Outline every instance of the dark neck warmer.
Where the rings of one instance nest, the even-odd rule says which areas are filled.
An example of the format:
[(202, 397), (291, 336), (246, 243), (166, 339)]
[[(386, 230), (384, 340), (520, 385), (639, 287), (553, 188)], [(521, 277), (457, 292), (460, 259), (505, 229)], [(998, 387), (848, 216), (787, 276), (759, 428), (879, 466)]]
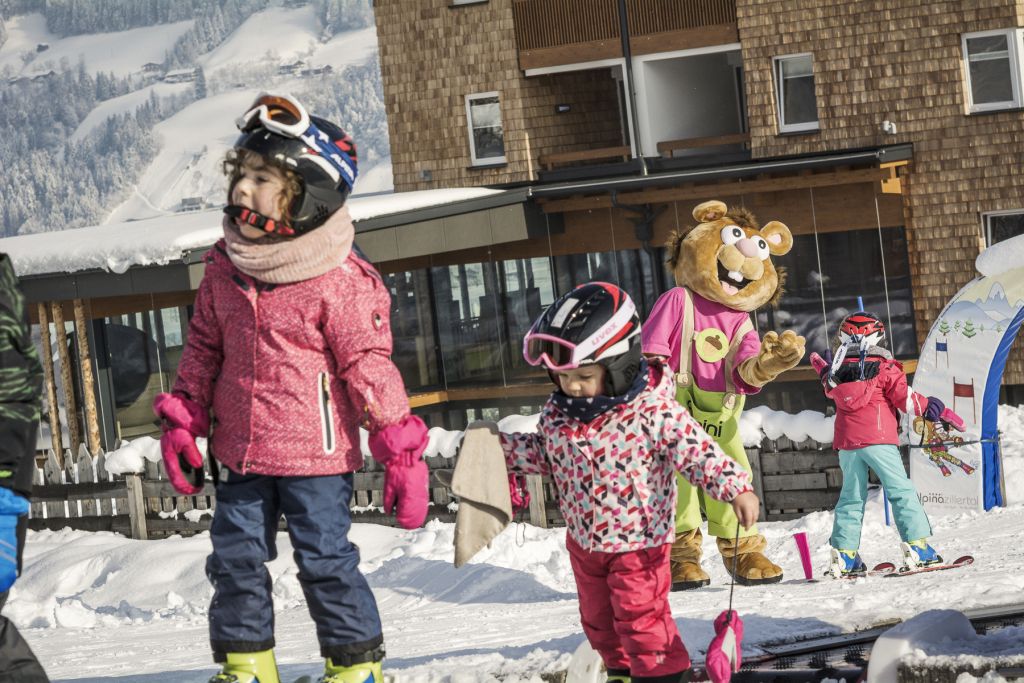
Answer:
[(643, 360), (634, 379), (628, 390), (623, 394), (616, 396), (599, 396), (591, 398), (577, 398), (571, 397), (558, 390), (552, 393), (550, 400), (558, 409), (566, 415), (582, 422), (588, 423), (617, 406), (627, 403), (633, 400), (648, 386), (649, 370), (647, 362)]

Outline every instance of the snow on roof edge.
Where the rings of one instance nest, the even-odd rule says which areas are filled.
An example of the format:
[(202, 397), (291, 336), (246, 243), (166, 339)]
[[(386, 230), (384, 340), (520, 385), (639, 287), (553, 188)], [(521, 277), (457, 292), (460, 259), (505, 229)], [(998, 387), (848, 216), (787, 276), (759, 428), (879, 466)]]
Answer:
[[(9, 254), (19, 276), (41, 276), (76, 273), (89, 270), (99, 270), (121, 274), (133, 266), (162, 265), (181, 259), (187, 252), (212, 246), (221, 236), (221, 212), (220, 208), (206, 211), (174, 213), (156, 217), (119, 223), (0, 238), (0, 251)], [(508, 192), (486, 188), (445, 188), (441, 189), (353, 197), (347, 202), (355, 222), (431, 207), (437, 207)]]

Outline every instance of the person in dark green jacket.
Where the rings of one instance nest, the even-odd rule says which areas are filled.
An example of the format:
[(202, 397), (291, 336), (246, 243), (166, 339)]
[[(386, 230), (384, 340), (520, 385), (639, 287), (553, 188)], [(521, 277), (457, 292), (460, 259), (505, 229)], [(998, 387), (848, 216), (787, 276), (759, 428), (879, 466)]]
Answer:
[[(34, 458), (41, 405), (42, 371), (38, 354), (32, 342), (26, 304), (10, 259), (6, 254), (0, 254), (0, 609), (6, 602), (9, 591), (20, 572), (27, 527), (27, 519), (34, 469)], [(48, 683), (49, 679), (31, 649), (21, 636), (14, 624), (0, 614), (0, 680), (16, 683)]]

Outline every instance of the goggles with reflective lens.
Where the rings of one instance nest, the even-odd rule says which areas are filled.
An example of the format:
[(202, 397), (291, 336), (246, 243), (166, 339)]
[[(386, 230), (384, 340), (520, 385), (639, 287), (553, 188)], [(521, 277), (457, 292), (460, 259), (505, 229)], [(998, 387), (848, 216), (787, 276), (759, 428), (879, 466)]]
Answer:
[(535, 366), (543, 363), (550, 371), (561, 371), (579, 367), (582, 361), (588, 358), (610, 343), (616, 341), (636, 312), (635, 304), (628, 297), (606, 323), (593, 334), (577, 345), (552, 335), (530, 331), (524, 339), (524, 358), (530, 364)]
[(549, 370), (558, 371), (574, 368), (578, 366), (574, 359), (576, 345), (556, 337), (539, 333), (527, 335), (524, 341), (524, 359), (533, 366), (544, 364)]
[(261, 93), (245, 113), (235, 121), (240, 131), (249, 132), (261, 126), (272, 132), (288, 137), (297, 138), (310, 127), (310, 118), (304, 107), (290, 95), (272, 95), (268, 93)]
[(356, 165), (351, 156), (341, 148), (314, 124), (302, 104), (290, 95), (274, 95), (262, 92), (242, 116), (236, 120), (236, 125), (242, 133), (249, 133), (261, 127), (272, 133), (302, 141), (315, 153), (315, 157), (311, 155), (311, 160), (316, 163), (333, 177), (335, 181), (342, 180), (349, 188), (353, 190), (357, 174)]

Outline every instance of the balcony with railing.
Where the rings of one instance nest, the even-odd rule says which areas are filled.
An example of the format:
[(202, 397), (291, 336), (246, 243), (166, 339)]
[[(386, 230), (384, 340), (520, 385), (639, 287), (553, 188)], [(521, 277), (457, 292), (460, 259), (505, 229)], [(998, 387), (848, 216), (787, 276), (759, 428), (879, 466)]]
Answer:
[[(524, 70), (546, 68), (622, 57), (621, 28), (618, 0), (513, 0), (513, 11), (520, 66)], [(735, 0), (626, 0), (631, 52), (636, 55), (642, 55), (738, 42)]]

